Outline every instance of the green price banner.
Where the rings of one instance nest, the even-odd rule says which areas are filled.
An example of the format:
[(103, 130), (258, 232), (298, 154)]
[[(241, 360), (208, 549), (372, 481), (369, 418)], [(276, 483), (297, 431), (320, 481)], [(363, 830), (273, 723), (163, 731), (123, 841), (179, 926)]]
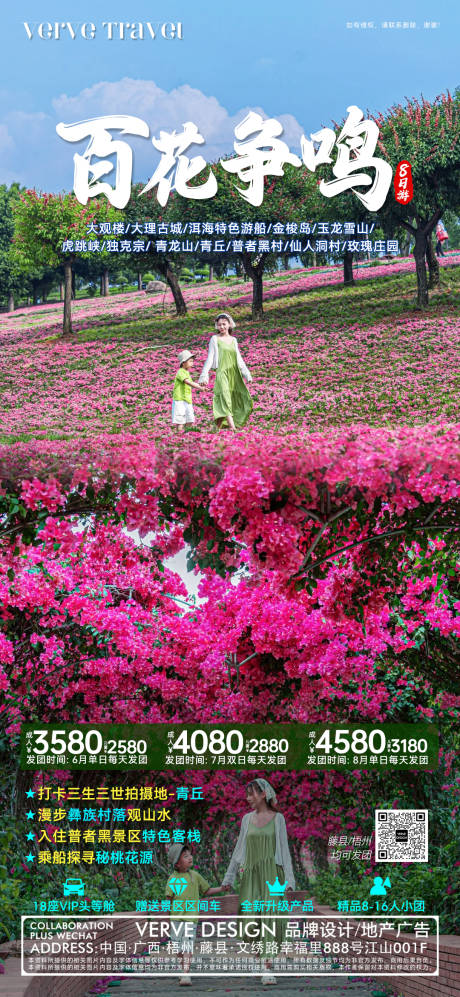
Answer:
[(21, 729), (21, 768), (28, 770), (114, 770), (221, 769), (238, 770), (264, 768), (269, 770), (344, 769), (394, 769), (430, 770), (438, 767), (438, 730), (431, 724), (251, 724), (187, 725), (173, 724), (128, 725), (116, 724), (64, 724), (60, 726), (41, 724), (24, 724)]

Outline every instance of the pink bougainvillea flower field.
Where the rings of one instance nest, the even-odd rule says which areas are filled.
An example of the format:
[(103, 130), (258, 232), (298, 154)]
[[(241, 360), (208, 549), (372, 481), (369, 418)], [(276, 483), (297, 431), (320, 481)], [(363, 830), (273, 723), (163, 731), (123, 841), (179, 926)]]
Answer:
[[(161, 436), (170, 432), (170, 404), (178, 352), (185, 346), (194, 350), (197, 375), (205, 359), (217, 306), (231, 309), (238, 324), (238, 341), (254, 380), (251, 389), (255, 405), (250, 425), (288, 433), (297, 426), (308, 431), (353, 422), (387, 425), (411, 424), (456, 417), (459, 319), (455, 309), (459, 270), (451, 265), (443, 271), (442, 291), (433, 294), (433, 307), (425, 315), (413, 310), (413, 274), (407, 260), (356, 271), (364, 276), (349, 290), (338, 285), (336, 273), (284, 273), (267, 281), (264, 323), (250, 321), (248, 285), (227, 288), (216, 283), (185, 290), (190, 312), (183, 320), (160, 311), (157, 299), (146, 295), (123, 295), (75, 303), (75, 338), (61, 340), (57, 324), (62, 306), (28, 309), (19, 316), (3, 317), (0, 327), (0, 397), (2, 408), (1, 439), (71, 438), (104, 433), (138, 432), (148, 429)], [(206, 391), (195, 391), (196, 428), (205, 432), (212, 423), (212, 383)]]
[[(152, 722), (223, 721), (396, 719), (453, 722), (460, 706), (454, 679), (459, 640), (458, 543), (460, 468), (458, 409), (458, 269), (451, 253), (426, 313), (415, 311), (413, 260), (360, 269), (355, 287), (343, 289), (337, 271), (282, 273), (266, 281), (265, 317), (261, 323), (250, 320), (250, 287), (215, 283), (185, 291), (189, 312), (183, 320), (162, 309), (162, 300), (136, 294), (75, 303), (75, 338), (60, 340), (56, 305), (3, 318), (1, 326), (0, 549), (0, 685), (3, 717), (13, 738), (24, 720)], [(236, 318), (239, 344), (253, 378), (254, 414), (242, 433), (212, 432), (212, 388), (195, 392), (196, 426), (181, 438), (170, 427), (170, 400), (179, 351), (186, 346), (196, 351), (196, 374), (204, 360), (216, 310), (225, 306)], [(321, 835), (339, 825), (321, 818), (328, 788), (344, 795), (336, 816), (355, 828), (366, 779), (321, 773), (311, 781), (311, 815), (298, 836)], [(189, 601), (184, 581), (164, 563), (185, 546), (200, 580), (198, 606)]]
[[(456, 559), (449, 542), (456, 533), (460, 492), (458, 427), (435, 426), (395, 431), (352, 428), (290, 439), (253, 432), (243, 438), (186, 438), (180, 451), (139, 436), (114, 445), (109, 436), (88, 443), (83, 453), (72, 444), (18, 445), (2, 449), (2, 478), (11, 477), (1, 499), (5, 527), (0, 568), (2, 681), (15, 725), (29, 716), (93, 719), (158, 720), (229, 719), (328, 719), (348, 714), (384, 718), (398, 709), (398, 689), (417, 688), (415, 714), (442, 709), (455, 716), (455, 702), (442, 707), (439, 692), (445, 692), (440, 664), (460, 632), (455, 583)], [(200, 606), (187, 605), (187, 591), (177, 574), (164, 569), (164, 561), (188, 541), (202, 575)], [(424, 679), (420, 675), (419, 650), (426, 640), (429, 650)], [(28, 480), (13, 474), (13, 462), (28, 469)]]

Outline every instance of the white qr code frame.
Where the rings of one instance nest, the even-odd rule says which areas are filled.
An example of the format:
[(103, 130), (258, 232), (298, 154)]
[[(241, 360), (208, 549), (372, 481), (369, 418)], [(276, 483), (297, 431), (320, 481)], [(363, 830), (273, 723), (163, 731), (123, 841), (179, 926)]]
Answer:
[[(375, 861), (381, 863), (393, 863), (428, 862), (428, 810), (420, 808), (403, 810), (390, 809), (386, 810), (375, 810)], [(418, 824), (423, 831), (420, 839), (417, 831), (417, 847), (414, 855), (414, 842), (409, 830), (417, 828)], [(396, 831), (402, 832), (407, 830), (407, 838), (396, 839)]]

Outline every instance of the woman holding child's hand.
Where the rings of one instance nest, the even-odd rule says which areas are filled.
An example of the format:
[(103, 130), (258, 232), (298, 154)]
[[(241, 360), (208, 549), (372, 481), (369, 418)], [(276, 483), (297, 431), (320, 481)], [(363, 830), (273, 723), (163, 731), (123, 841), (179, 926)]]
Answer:
[(214, 420), (220, 429), (225, 420), (232, 431), (244, 427), (253, 409), (253, 403), (245, 382), (253, 380), (241, 356), (236, 338), (229, 331), (235, 328), (235, 324), (229, 313), (219, 313), (214, 324), (218, 334), (212, 336), (209, 346), (208, 356), (199, 379), (199, 385), (208, 384), (210, 370), (215, 369), (217, 373), (214, 386), (213, 405), (213, 414)]
[[(286, 892), (296, 889), (284, 817), (276, 808), (276, 795), (272, 786), (264, 778), (256, 778), (249, 783), (246, 790), (247, 801), (251, 810), (243, 816), (239, 836), (222, 884), (225, 889), (231, 888), (239, 871), (241, 876), (239, 891), (239, 915), (260, 909), (260, 904), (274, 897), (269, 888), (276, 885)], [(262, 931), (262, 945), (261, 960), (265, 960), (266, 971), (262, 977), (263, 984), (276, 984), (276, 979), (270, 971), (272, 968)], [(276, 918), (276, 939), (279, 951), (284, 940), (286, 924), (284, 918)], [(262, 925), (264, 918), (257, 916), (256, 920)]]

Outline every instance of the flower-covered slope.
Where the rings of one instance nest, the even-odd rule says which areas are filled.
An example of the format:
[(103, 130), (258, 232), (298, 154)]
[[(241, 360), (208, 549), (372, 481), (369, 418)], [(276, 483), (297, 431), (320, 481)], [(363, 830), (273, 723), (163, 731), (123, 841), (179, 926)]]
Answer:
[[(191, 312), (182, 320), (165, 313), (146, 295), (125, 295), (76, 304), (76, 337), (64, 341), (56, 332), (57, 309), (30, 309), (18, 316), (4, 317), (0, 328), (1, 362), (0, 370), (1, 438), (6, 442), (24, 439), (83, 437), (105, 432), (120, 434), (149, 430), (159, 438), (170, 432), (170, 403), (178, 353), (185, 345), (196, 352), (196, 373), (204, 362), (216, 307), (230, 307), (237, 321), (239, 344), (253, 377), (254, 411), (250, 425), (286, 433), (297, 427), (309, 431), (342, 423), (409, 424), (455, 418), (458, 410), (459, 274), (453, 266), (443, 272), (442, 292), (434, 292), (432, 306), (425, 315), (413, 310), (413, 274), (406, 274), (408, 261), (366, 270), (357, 285), (349, 290), (331, 282), (331, 273), (282, 275), (268, 281), (264, 324), (250, 321), (247, 301), (232, 301), (237, 289), (214, 284), (186, 290)], [(195, 390), (196, 429), (207, 430), (212, 420), (212, 389)]]

